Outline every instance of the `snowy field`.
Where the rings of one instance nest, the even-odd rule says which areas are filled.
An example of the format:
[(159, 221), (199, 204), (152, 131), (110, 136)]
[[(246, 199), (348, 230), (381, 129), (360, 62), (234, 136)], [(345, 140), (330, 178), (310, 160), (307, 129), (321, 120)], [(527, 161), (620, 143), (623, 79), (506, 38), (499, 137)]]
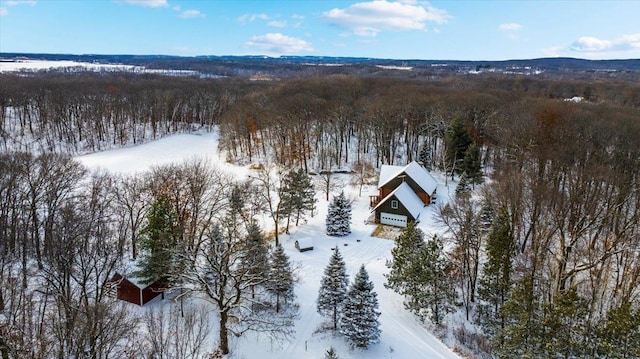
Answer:
[[(317, 215), (296, 227), (292, 225), (289, 235), (282, 235), (281, 240), (293, 266), (298, 268), (297, 275), (299, 281), (296, 287), (297, 300), (300, 306), (299, 318), (296, 322), (295, 337), (279, 346), (272, 346), (268, 338), (253, 333), (231, 341), (229, 358), (293, 359), (322, 358), (329, 347), (333, 346), (340, 358), (403, 358), (410, 359), (425, 358), (442, 359), (459, 357), (419, 323), (412, 314), (404, 309), (402, 297), (384, 287), (387, 260), (394, 245), (393, 240), (370, 237), (376, 226), (365, 222), (371, 215), (367, 194), (376, 189), (372, 186), (363, 190), (363, 196), (358, 198), (358, 189), (347, 185), (342, 187), (347, 197), (354, 200), (352, 210), (352, 233), (348, 236), (339, 238), (326, 236), (324, 222), (328, 205), (322, 194), (318, 193)], [(342, 336), (319, 330), (327, 320), (316, 312), (315, 303), (322, 275), (332, 253), (332, 248), (338, 246), (346, 263), (351, 281), (361, 263), (365, 265), (377, 292), (380, 305), (381, 342), (364, 351), (350, 349), (346, 341)], [(152, 166), (181, 161), (196, 157), (203, 157), (219, 168), (234, 174), (239, 178), (246, 178), (251, 169), (228, 165), (217, 149), (218, 137), (214, 132), (200, 135), (175, 135), (134, 147), (108, 151), (77, 157), (86, 167), (125, 174), (146, 170)], [(435, 206), (429, 206), (422, 211), (420, 227), (428, 235), (438, 231), (434, 221)], [(294, 248), (295, 239), (304, 237), (313, 237), (314, 250), (300, 253)], [(435, 178), (440, 182), (438, 189), (438, 201), (445, 199), (451, 191), (444, 184), (444, 180), (436, 174)], [(142, 309), (168, 304), (164, 302), (154, 301)], [(216, 328), (215, 315), (211, 327)], [(212, 336), (214, 342), (217, 337), (215, 330)]]
[(93, 71), (130, 71), (135, 70), (136, 66), (126, 65), (98, 64), (72, 61), (63, 60), (59, 61), (39, 60), (20, 60), (18, 61), (0, 61), (0, 72), (8, 72), (35, 71), (55, 69), (73, 68), (77, 68), (81, 67)]
[[(129, 72), (141, 74), (156, 74), (176, 76), (202, 76), (199, 72), (190, 70), (147, 69), (143, 66), (139, 66), (119, 64), (110, 64), (81, 62), (66, 60), (26, 60), (6, 61), (0, 61), (0, 73), (31, 72), (35, 72), (51, 70), (80, 71), (103, 72)], [(206, 77), (219, 77), (221, 76), (208, 75)]]

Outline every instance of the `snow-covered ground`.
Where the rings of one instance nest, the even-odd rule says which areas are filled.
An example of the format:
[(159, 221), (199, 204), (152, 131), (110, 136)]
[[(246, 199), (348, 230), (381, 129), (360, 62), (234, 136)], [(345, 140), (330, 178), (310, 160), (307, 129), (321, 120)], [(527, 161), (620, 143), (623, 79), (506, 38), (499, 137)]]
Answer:
[[(384, 275), (388, 270), (385, 264), (394, 245), (393, 240), (370, 237), (376, 226), (365, 222), (371, 214), (367, 194), (375, 188), (363, 188), (363, 197), (358, 197), (358, 189), (347, 185), (337, 191), (344, 189), (346, 196), (354, 201), (352, 212), (352, 233), (348, 236), (339, 238), (326, 236), (324, 222), (328, 205), (322, 194), (318, 194), (317, 214), (298, 227), (292, 226), (289, 235), (281, 235), (281, 241), (294, 266), (299, 268), (297, 274), (299, 281), (296, 287), (297, 299), (300, 305), (300, 317), (296, 322), (295, 337), (280, 347), (272, 347), (269, 339), (253, 333), (232, 341), (230, 358), (274, 358), (315, 359), (322, 358), (329, 347), (333, 346), (341, 359), (358, 358), (443, 358), (460, 358), (431, 333), (410, 313), (404, 309), (402, 297), (384, 287), (385, 280)], [(327, 320), (316, 312), (315, 303), (322, 275), (334, 247), (338, 247), (345, 260), (350, 279), (354, 277), (360, 265), (364, 263), (374, 285), (380, 302), (381, 342), (364, 351), (350, 349), (342, 336), (319, 330)], [(217, 149), (218, 137), (214, 132), (200, 135), (175, 135), (134, 147), (109, 151), (76, 157), (87, 167), (126, 174), (146, 170), (151, 166), (174, 162), (178, 162), (198, 156), (206, 158), (220, 168), (245, 179), (250, 169), (226, 164)], [(435, 205), (423, 209), (420, 226), (428, 235), (439, 231), (434, 219)], [(294, 248), (295, 239), (304, 237), (313, 237), (314, 250), (301, 253)], [(446, 200), (452, 189), (445, 187), (442, 177), (435, 175), (438, 182), (438, 201)], [(168, 304), (156, 302), (147, 306)]]
[(111, 64), (82, 62), (66, 60), (4, 60), (0, 59), (0, 73), (30, 72), (49, 71), (53, 70), (60, 71), (79, 71), (102, 72), (129, 72), (141, 74), (156, 74), (174, 76), (197, 76), (213, 78), (221, 76), (209, 75), (205, 76), (196, 71), (188, 70), (150, 69), (143, 66), (139, 66), (120, 64)]
[(77, 68), (81, 67), (93, 71), (133, 71), (137, 67), (130, 65), (123, 65), (103, 64), (80, 62), (64, 60), (57, 61), (43, 60), (20, 60), (16, 61), (0, 61), (0, 72), (10, 72), (33, 71), (70, 68)]

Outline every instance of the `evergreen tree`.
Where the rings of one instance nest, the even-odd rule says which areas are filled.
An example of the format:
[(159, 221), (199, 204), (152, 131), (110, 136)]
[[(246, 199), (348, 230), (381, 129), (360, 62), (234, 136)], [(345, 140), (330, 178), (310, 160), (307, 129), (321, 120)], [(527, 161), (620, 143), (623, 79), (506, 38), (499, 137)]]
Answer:
[(315, 200), (315, 190), (313, 184), (309, 175), (305, 172), (302, 167), (297, 170), (291, 170), (283, 177), (280, 189), (280, 212), (282, 218), (287, 217), (287, 222), (286, 229), (288, 230), (291, 218), (295, 218), (295, 224), (298, 225), (300, 219), (310, 212), (312, 216), (315, 209), (316, 198)]
[(333, 236), (344, 236), (351, 233), (350, 227), (351, 221), (351, 204), (342, 191), (341, 194), (333, 197), (333, 201), (329, 204), (328, 213), (326, 219), (326, 230), (328, 235)]
[[(242, 259), (241, 263), (247, 269), (249, 276), (266, 277), (269, 269), (269, 261), (268, 250), (264, 236), (260, 228), (256, 222), (252, 221), (247, 228), (247, 234), (245, 240), (246, 250)], [(251, 284), (252, 296), (253, 298), (255, 295), (255, 286)]]
[(466, 174), (467, 181), (473, 186), (476, 184), (479, 184), (483, 182), (481, 168), (481, 161), (480, 150), (478, 146), (474, 143), (472, 143), (465, 152), (463, 161), (461, 167), (462, 172)]
[(294, 214), (296, 221), (295, 225), (298, 225), (300, 219), (309, 212), (313, 218), (313, 212), (315, 211), (317, 199), (315, 197), (315, 188), (310, 176), (300, 167), (294, 174), (294, 181), (297, 190), (296, 193), (297, 195), (294, 202)]
[(325, 268), (317, 300), (317, 311), (322, 315), (331, 315), (333, 322), (333, 330), (337, 329), (339, 314), (342, 308), (347, 295), (348, 283), (348, 277), (346, 270), (345, 263), (337, 247), (330, 259), (329, 265)]
[(371, 344), (379, 343), (380, 333), (378, 317), (379, 317), (377, 294), (375, 293), (373, 284), (370, 280), (364, 265), (362, 265), (354, 280), (348, 292), (340, 322), (340, 332), (345, 335), (353, 347), (367, 349)]
[(541, 338), (534, 338), (535, 341), (543, 344), (541, 351), (544, 357), (581, 358), (587, 354), (584, 340), (589, 306), (587, 300), (579, 295), (575, 287), (571, 287), (555, 295), (552, 302), (547, 304), (544, 309), (543, 330)]
[(389, 273), (385, 275), (387, 282), (385, 286), (388, 288), (392, 288), (397, 291), (402, 287), (403, 295), (411, 297), (419, 297), (422, 293), (421, 286), (417, 283), (409, 282), (409, 278), (415, 274), (411, 272), (414, 268), (414, 259), (416, 251), (424, 246), (424, 233), (417, 227), (414, 222), (410, 222), (408, 225), (396, 239), (396, 244), (391, 253), (393, 259), (386, 264), (390, 269)]
[(468, 197), (471, 195), (471, 189), (469, 185), (469, 181), (467, 178), (466, 172), (463, 172), (460, 178), (458, 185), (456, 186), (455, 193), (457, 198)]
[(461, 173), (463, 172), (461, 164), (465, 156), (467, 150), (471, 144), (472, 140), (464, 122), (460, 118), (456, 118), (450, 125), (445, 134), (446, 157), (449, 165), (455, 168), (455, 173)]
[(419, 151), (418, 161), (422, 163), (423, 167), (429, 171), (433, 170), (432, 169), (432, 156), (431, 149), (427, 141), (424, 141), (421, 148), (420, 153)]
[(334, 348), (332, 347), (331, 347), (325, 352), (325, 356), (324, 359), (339, 359), (338, 355), (336, 353)]
[(484, 195), (484, 201), (480, 213), (480, 232), (483, 237), (488, 234), (493, 226), (496, 215), (493, 205), (489, 199), (487, 194)]
[(451, 263), (444, 255), (442, 242), (436, 237), (423, 244), (419, 243), (423, 232), (410, 226), (405, 229), (392, 253), (393, 259), (387, 265), (391, 270), (387, 277), (387, 287), (406, 297), (405, 307), (423, 319), (429, 318), (436, 324), (441, 324), (445, 314), (453, 311), (453, 303), (455, 299), (454, 281), (450, 277)]
[(598, 328), (597, 335), (597, 353), (603, 358), (640, 358), (640, 309), (636, 308), (635, 311), (630, 302), (626, 302), (617, 307), (609, 309), (606, 319), (602, 325)]
[(505, 328), (505, 318), (502, 312), (502, 307), (509, 297), (511, 289), (513, 284), (511, 278), (512, 268), (512, 264), (515, 254), (515, 243), (513, 239), (508, 214), (506, 210), (502, 210), (495, 219), (492, 225), (486, 241), (486, 247), (487, 261), (482, 270), (479, 283), (478, 294), (480, 298), (484, 303), (479, 307), (479, 321), (482, 325), (486, 333), (492, 336)]
[(503, 306), (502, 311), (502, 315), (504, 316), (505, 326), (494, 339), (494, 345), (500, 358), (527, 357), (544, 357), (540, 351), (542, 326), (540, 318), (544, 317), (539, 301), (534, 300), (533, 289), (533, 285), (534, 281), (531, 275), (526, 275), (515, 282), (509, 298)]
[(142, 232), (142, 241), (141, 246), (144, 252), (138, 263), (139, 270), (133, 274), (140, 278), (141, 283), (148, 284), (158, 280), (162, 281), (166, 280), (172, 275), (175, 249), (177, 245), (180, 231), (176, 223), (176, 215), (168, 199), (163, 196), (159, 196), (153, 203), (147, 218), (147, 223)]
[(287, 303), (295, 298), (294, 289), (294, 281), (291, 266), (288, 257), (279, 243), (271, 255), (268, 286), (267, 290), (276, 297), (276, 313), (280, 312), (281, 306), (281, 301)]

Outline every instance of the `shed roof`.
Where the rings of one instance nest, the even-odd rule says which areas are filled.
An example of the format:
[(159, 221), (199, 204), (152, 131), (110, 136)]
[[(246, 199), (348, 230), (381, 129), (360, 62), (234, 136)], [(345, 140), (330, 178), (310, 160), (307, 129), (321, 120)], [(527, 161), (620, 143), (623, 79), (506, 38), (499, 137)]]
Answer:
[(401, 166), (383, 165), (381, 168), (378, 185), (379, 188), (385, 185), (385, 184), (403, 174), (405, 174), (413, 179), (424, 191), (430, 195), (433, 195), (437, 187), (437, 182), (427, 170), (415, 161), (413, 161), (405, 166)]
[(296, 240), (300, 249), (308, 248), (312, 248), (313, 246), (313, 239), (309, 237), (304, 237)]
[(418, 219), (421, 212), (425, 205), (422, 201), (411, 188), (406, 182), (404, 182), (394, 190), (379, 203), (374, 209), (374, 211), (384, 203), (394, 196), (407, 210), (411, 214), (414, 219)]
[(120, 271), (116, 271), (116, 274), (120, 274), (121, 276), (139, 289), (143, 289), (149, 286), (151, 284), (146, 284), (142, 283), (142, 278), (136, 277), (135, 273), (141, 269), (136, 261), (132, 261), (125, 265)]

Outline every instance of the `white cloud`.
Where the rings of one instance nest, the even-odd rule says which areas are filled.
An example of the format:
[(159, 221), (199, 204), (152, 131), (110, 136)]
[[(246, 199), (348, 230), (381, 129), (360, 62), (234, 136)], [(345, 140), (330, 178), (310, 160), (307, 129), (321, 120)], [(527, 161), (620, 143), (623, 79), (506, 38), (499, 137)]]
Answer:
[(411, 2), (390, 2), (386, 0), (375, 0), (373, 1), (356, 3), (346, 8), (342, 9), (335, 8), (329, 11), (323, 13), (323, 18), (334, 25), (351, 30), (355, 34), (361, 36), (375, 36), (382, 31), (424, 30), (426, 27), (426, 22), (434, 22), (440, 24), (447, 23), (451, 16), (444, 10), (435, 8), (429, 5), (416, 5)]
[(516, 23), (504, 23), (499, 25), (499, 29), (503, 31), (519, 31), (522, 27), (520, 24)]
[(266, 14), (263, 13), (259, 14), (244, 14), (237, 19), (241, 24), (245, 24), (248, 22), (252, 22), (258, 19), (263, 20), (269, 20), (269, 16)]
[(197, 10), (185, 10), (178, 16), (181, 18), (185, 19), (200, 18), (204, 18), (205, 16), (206, 15)]
[(155, 8), (164, 7), (168, 7), (169, 5), (167, 1), (168, 0), (117, 0), (117, 2), (120, 2), (132, 5), (135, 5), (145, 7)]
[(632, 58), (637, 58), (640, 54), (640, 32), (633, 34), (626, 34), (612, 40), (604, 39), (588, 36), (584, 36), (579, 38), (574, 42), (568, 46), (554, 46), (542, 49), (542, 53), (549, 57), (570, 56), (578, 56), (582, 58), (595, 59)]
[(268, 26), (273, 27), (283, 28), (287, 26), (287, 21), (276, 21), (274, 20), (267, 23)]
[(5, 2), (6, 6), (10, 6), (25, 5), (35, 6), (37, 2), (38, 1), (32, 0), (10, 0)]
[(288, 54), (304, 52), (313, 52), (314, 50), (311, 43), (297, 38), (287, 36), (280, 33), (270, 33), (263, 35), (257, 35), (252, 37), (250, 41), (246, 42), (245, 45), (249, 47), (255, 48), (272, 53), (281, 54)]
[(10, 0), (2, 3), (2, 5), (4, 5), (7, 7), (1, 7), (0, 10), (0, 17), (4, 17), (9, 15), (9, 12), (8, 7), (11, 7), (20, 5), (24, 5), (35, 6), (38, 2), (34, 0)]
[(612, 40), (601, 39), (594, 37), (587, 36), (581, 37), (569, 46), (569, 50), (582, 53), (596, 53), (603, 52), (640, 50), (640, 33), (634, 34), (626, 34), (616, 39)]
[(295, 14), (291, 16), (294, 19), (299, 20), (303, 20), (305, 17), (303, 15)]

